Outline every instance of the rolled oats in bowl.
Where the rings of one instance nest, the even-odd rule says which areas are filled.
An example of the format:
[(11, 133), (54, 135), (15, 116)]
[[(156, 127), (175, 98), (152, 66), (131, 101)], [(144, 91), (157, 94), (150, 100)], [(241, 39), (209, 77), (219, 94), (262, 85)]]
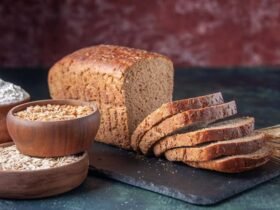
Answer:
[(23, 171), (38, 170), (54, 168), (64, 166), (78, 161), (82, 159), (83, 155), (82, 154), (76, 155), (67, 156), (55, 158), (40, 158), (32, 157), (25, 155), (21, 154), (17, 149), (15, 145), (11, 145), (11, 146), (4, 147), (0, 147), (0, 170), (5, 171)]
[(20, 118), (32, 121), (54, 121), (69, 120), (84, 117), (91, 114), (95, 111), (93, 107), (91, 106), (64, 105), (54, 104), (49, 104), (45, 105), (40, 105), (30, 106), (26, 108), (27, 109), (15, 113), (14, 115)]

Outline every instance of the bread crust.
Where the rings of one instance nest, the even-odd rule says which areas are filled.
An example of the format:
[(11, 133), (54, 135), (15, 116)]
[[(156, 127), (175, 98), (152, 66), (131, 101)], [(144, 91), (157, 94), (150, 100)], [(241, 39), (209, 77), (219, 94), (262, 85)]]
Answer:
[(131, 139), (131, 145), (133, 149), (133, 150), (138, 151), (140, 151), (139, 150), (138, 146), (141, 139), (147, 131), (157, 124), (161, 122), (167, 118), (184, 111), (191, 109), (196, 109), (214, 105), (221, 104), (224, 102), (222, 95), (219, 91), (216, 93), (210, 94), (208, 95), (191, 98), (180, 100), (175, 101), (164, 104), (146, 117), (137, 127), (133, 133)]
[(172, 135), (164, 138), (154, 145), (153, 150), (155, 156), (159, 156), (163, 155), (166, 151), (174, 148), (183, 147), (193, 146), (204, 143), (216, 141), (221, 141), (233, 139), (242, 137), (248, 135), (252, 133), (254, 129), (254, 121), (255, 121), (253, 117), (245, 117), (237, 119), (241, 121), (241, 122), (231, 125), (230, 123), (234, 120), (228, 120), (229, 124), (228, 126), (221, 126), (223, 127), (216, 126), (207, 128), (191, 132), (179, 134)]
[(91, 71), (95, 71), (97, 73), (103, 73), (112, 75), (116, 77), (122, 77), (125, 72), (130, 70), (129, 68), (133, 65), (139, 61), (143, 59), (157, 58), (161, 58), (168, 61), (172, 63), (172, 61), (167, 57), (163, 55), (153, 52), (149, 52), (149, 51), (126, 47), (113, 45), (108, 45), (100, 44), (102, 45), (97, 45), (80, 49), (64, 57), (55, 64), (62, 64), (75, 65), (76, 62), (80, 67), (89, 66)]

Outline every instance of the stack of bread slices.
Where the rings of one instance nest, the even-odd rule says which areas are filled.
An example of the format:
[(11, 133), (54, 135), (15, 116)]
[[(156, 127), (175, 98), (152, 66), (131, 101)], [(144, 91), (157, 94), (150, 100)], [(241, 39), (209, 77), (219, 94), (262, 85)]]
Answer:
[(249, 170), (260, 166), (268, 162), (271, 156), (271, 150), (265, 143), (265, 134), (254, 130), (254, 117), (248, 117), (232, 118), (233, 115), (237, 114), (237, 109), (235, 101), (224, 102), (221, 92), (208, 95), (175, 101), (164, 104), (145, 118), (138, 126), (133, 133), (131, 139), (131, 146), (135, 151), (140, 152), (145, 155), (165, 156), (170, 161), (176, 161), (181, 162), (193, 167), (201, 168), (230, 173), (235, 173)]

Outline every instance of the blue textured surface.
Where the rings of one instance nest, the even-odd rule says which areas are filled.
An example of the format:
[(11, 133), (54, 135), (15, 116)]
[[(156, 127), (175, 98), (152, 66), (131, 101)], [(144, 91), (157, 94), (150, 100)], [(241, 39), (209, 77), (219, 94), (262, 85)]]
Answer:
[(280, 175), (280, 161), (271, 161), (267, 164), (254, 170), (242, 173), (234, 174), (227, 174), (221, 173), (189, 167), (184, 164), (171, 162), (166, 160), (153, 157), (146, 157), (114, 147), (95, 142), (89, 154), (90, 158), (90, 170), (104, 176), (145, 189), (175, 198), (187, 202), (200, 205), (208, 205), (220, 202), (237, 194)]
[[(104, 178), (91, 174), (87, 179), (80, 187), (68, 193), (52, 198), (26, 201), (0, 200), (0, 209), (3, 210), (9, 209), (14, 210), (30, 209), (28, 210), (47, 209), (65, 209), (69, 210), (88, 209), (159, 209), (164, 210), (171, 209), (221, 209), (225, 210), (272, 209), (280, 209), (280, 177), (276, 178), (257, 187), (216, 205), (209, 207), (196, 206), (174, 199)], [(280, 103), (280, 71), (258, 69), (224, 70), (207, 70), (196, 69), (176, 72), (175, 87), (175, 94), (174, 98), (180, 98), (201, 95), (211, 92), (222, 91), (226, 99), (237, 99), (240, 115), (252, 115), (256, 117), (258, 127), (270, 126), (279, 123), (280, 115), (279, 111)], [(46, 71), (42, 71), (38, 69), (22, 69), (18, 70), (8, 69), (0, 69), (0, 78), (15, 82), (21, 85), (31, 93), (34, 99), (39, 99), (48, 97), (46, 81)]]

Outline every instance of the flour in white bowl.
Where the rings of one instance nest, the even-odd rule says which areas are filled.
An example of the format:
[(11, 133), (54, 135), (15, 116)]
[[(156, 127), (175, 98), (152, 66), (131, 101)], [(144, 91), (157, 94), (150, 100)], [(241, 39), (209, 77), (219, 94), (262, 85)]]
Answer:
[(3, 105), (12, 103), (16, 103), (24, 100), (28, 98), (29, 96), (29, 94), (19, 86), (15, 85), (12, 83), (4, 81), (1, 78), (0, 80), (0, 105)]

